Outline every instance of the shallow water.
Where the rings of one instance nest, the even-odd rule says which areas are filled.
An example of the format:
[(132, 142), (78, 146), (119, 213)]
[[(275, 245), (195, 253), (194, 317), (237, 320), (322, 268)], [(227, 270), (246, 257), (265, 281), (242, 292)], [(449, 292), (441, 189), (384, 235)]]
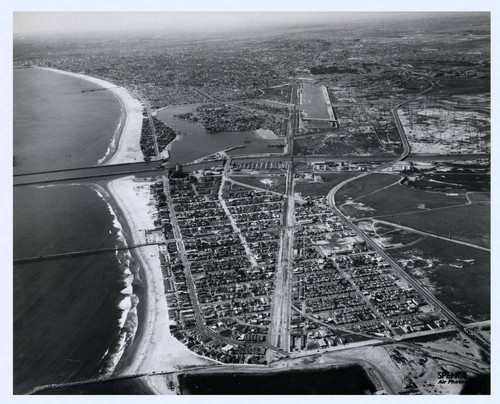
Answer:
[(273, 153), (281, 152), (283, 148), (269, 147), (267, 145), (274, 145), (278, 143), (283, 143), (278, 140), (270, 140), (262, 139), (253, 131), (210, 133), (206, 132), (200, 124), (174, 117), (175, 115), (194, 111), (200, 104), (187, 104), (183, 105), (170, 106), (157, 112), (157, 117), (175, 130), (181, 133), (181, 136), (173, 142), (170, 148), (170, 162), (184, 164), (219, 151), (238, 146), (243, 146), (235, 150), (230, 154)]

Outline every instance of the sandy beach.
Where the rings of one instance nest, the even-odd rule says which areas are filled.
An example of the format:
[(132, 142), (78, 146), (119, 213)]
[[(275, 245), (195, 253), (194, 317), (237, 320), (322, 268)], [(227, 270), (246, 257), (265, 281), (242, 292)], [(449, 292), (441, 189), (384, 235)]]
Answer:
[(115, 95), (122, 105), (123, 113), (119, 127), (112, 140), (105, 155), (99, 160), (98, 165), (115, 164), (125, 163), (137, 161), (138, 162), (143, 161), (143, 156), (140, 147), (140, 139), (142, 124), (142, 116), (143, 106), (141, 102), (133, 97), (124, 87), (118, 87), (114, 84), (101, 79), (81, 74), (50, 68), (42, 68), (50, 71), (82, 79), (101, 87), (107, 89)]
[[(194, 353), (170, 335), (168, 311), (159, 259), (159, 251), (157, 246), (147, 246), (136, 250), (140, 265), (140, 279), (146, 291), (142, 301), (144, 317), (139, 323), (135, 348), (127, 359), (128, 365), (119, 373), (128, 374), (175, 370), (188, 366), (192, 366), (215, 363)], [(138, 179), (131, 176), (107, 182), (107, 189), (116, 202), (127, 222), (131, 232), (129, 244), (146, 243), (145, 230), (155, 229), (154, 220), (155, 211), (154, 200), (148, 188), (153, 183), (144, 179)]]
[[(192, 352), (170, 334), (168, 311), (160, 264), (158, 247), (154, 245), (133, 250), (133, 255), (139, 262), (140, 269), (136, 281), (143, 286), (145, 291), (140, 299), (142, 318), (139, 322), (135, 337), (127, 354), (123, 355), (119, 373), (123, 375), (161, 371), (168, 371), (181, 369), (187, 366), (196, 366), (215, 363)], [(124, 88), (100, 79), (80, 74), (49, 68), (44, 69), (83, 79), (103, 88), (107, 88), (120, 100), (124, 113), (118, 129), (104, 157), (99, 161), (99, 165), (126, 163), (143, 160), (140, 144), (143, 105)], [(130, 176), (107, 182), (105, 187), (121, 212), (121, 216), (126, 222), (129, 232), (125, 233), (127, 245), (132, 245), (146, 243), (146, 230), (151, 230), (155, 228), (154, 222), (156, 213), (155, 202), (150, 192), (149, 188), (153, 181)], [(153, 383), (149, 383), (152, 390), (159, 394), (171, 394), (167, 387)]]

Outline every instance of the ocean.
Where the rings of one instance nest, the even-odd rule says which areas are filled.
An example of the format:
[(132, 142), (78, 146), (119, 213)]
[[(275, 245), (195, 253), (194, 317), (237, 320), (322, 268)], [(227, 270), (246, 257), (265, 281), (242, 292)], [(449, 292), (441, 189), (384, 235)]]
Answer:
[(14, 69), (13, 81), (14, 165), (14, 175), (33, 172), (92, 166), (105, 156), (115, 133), (119, 129), (122, 105), (110, 91), (81, 92), (86, 90), (100, 88), (94, 84), (84, 80), (37, 68)]
[[(130, 252), (116, 252), (13, 265), (14, 317), (14, 394), (23, 394), (40, 385), (87, 379), (111, 373), (127, 339), (134, 334), (137, 320), (135, 314), (137, 299), (132, 291), (133, 274), (137, 269)], [(14, 69), (14, 174), (80, 167), (94, 165), (104, 157), (122, 116), (120, 103), (110, 92), (102, 91), (84, 93), (80, 91), (97, 86), (82, 80), (39, 69)], [(125, 245), (125, 238), (117, 215), (107, 200), (109, 197), (99, 185), (85, 184), (49, 186), (23, 186), (14, 188), (14, 258), (20, 258)]]

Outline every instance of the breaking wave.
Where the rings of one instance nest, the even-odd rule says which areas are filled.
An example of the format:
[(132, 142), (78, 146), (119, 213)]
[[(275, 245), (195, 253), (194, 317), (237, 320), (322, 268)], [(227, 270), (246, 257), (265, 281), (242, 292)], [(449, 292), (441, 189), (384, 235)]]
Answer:
[(116, 151), (117, 147), (117, 140), (119, 139), (124, 123), (126, 117), (126, 113), (124, 108), (121, 102), (120, 101), (121, 109), (121, 116), (117, 126), (111, 139), (109, 146), (108, 146), (105, 154), (102, 158), (97, 161), (97, 165), (101, 165), (106, 159)]
[[(106, 377), (112, 374), (123, 354), (127, 345), (134, 340), (137, 330), (138, 325), (137, 306), (139, 300), (133, 291), (133, 282), (138, 271), (138, 265), (133, 258), (129, 250), (117, 250), (115, 253), (122, 271), (122, 276), (120, 280), (122, 287), (117, 302), (117, 306), (121, 312), (117, 324), (118, 331), (116, 339), (105, 352), (101, 359), (100, 377)], [(118, 247), (126, 247), (127, 243), (123, 231), (122, 227), (115, 212), (106, 197), (111, 198), (107, 192), (97, 184), (93, 184), (92, 187), (101, 198), (106, 202), (109, 211), (113, 217), (113, 224), (117, 237)]]

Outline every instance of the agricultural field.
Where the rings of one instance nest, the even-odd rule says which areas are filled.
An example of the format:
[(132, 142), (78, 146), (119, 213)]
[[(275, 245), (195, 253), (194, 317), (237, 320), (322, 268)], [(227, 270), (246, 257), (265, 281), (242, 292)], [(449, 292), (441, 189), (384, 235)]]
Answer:
[(344, 213), (353, 218), (373, 218), (444, 237), (458, 240), (487, 248), (490, 246), (490, 204), (486, 201), (483, 193), (431, 192), (416, 188), (404, 186), (396, 180), (402, 177), (384, 174), (375, 174), (366, 176), (347, 185), (340, 190), (337, 195), (337, 204)]
[(490, 318), (490, 256), (489, 252), (430, 237), (426, 237), (410, 247), (397, 249), (390, 249), (385, 252), (395, 260), (410, 274), (433, 292), (438, 299), (464, 321), (469, 322), (485, 320)]
[(490, 188), (490, 178), (489, 174), (473, 174), (439, 173), (434, 173), (407, 179), (403, 184), (425, 190), (441, 192), (456, 192), (460, 193), (469, 192), (489, 192)]

